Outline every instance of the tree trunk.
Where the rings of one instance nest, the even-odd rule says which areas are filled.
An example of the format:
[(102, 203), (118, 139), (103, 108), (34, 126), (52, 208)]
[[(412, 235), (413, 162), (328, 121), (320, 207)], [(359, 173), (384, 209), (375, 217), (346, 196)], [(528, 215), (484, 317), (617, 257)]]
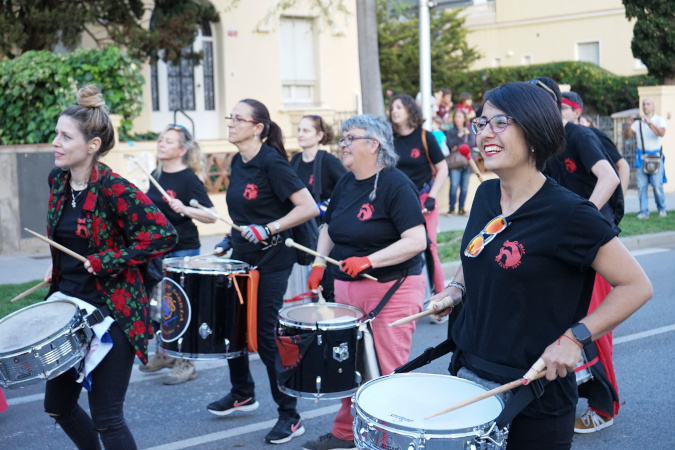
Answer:
[(357, 0), (357, 19), (360, 77), (361, 82), (362, 102), (363, 112), (369, 114), (384, 115), (384, 102), (383, 97), (379, 63), (378, 40), (376, 10), (376, 0)]

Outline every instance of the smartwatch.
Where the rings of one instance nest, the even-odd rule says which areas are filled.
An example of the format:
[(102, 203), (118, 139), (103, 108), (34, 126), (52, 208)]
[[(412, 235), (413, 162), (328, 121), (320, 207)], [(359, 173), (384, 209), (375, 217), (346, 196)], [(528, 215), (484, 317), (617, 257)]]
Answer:
[(585, 346), (592, 342), (592, 337), (591, 333), (584, 323), (578, 322), (571, 327), (571, 330), (576, 339), (580, 342), (582, 346), (586, 347)]
[(273, 223), (275, 230), (275, 234), (278, 234), (280, 229), (280, 222), (277, 220), (276, 219)]

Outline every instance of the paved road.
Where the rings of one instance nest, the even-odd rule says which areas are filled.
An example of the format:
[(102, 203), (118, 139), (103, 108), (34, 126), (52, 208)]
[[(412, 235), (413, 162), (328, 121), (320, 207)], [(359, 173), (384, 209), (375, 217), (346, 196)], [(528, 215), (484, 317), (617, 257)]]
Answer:
[[(636, 255), (655, 286), (655, 297), (646, 306), (615, 331), (615, 363), (622, 405), (614, 426), (595, 434), (575, 436), (573, 450), (631, 449), (644, 447), (657, 448), (672, 448), (675, 438), (675, 407), (672, 400), (675, 389), (675, 377), (671, 376), (672, 356), (675, 352), (675, 288), (672, 281), (672, 268), (675, 264), (675, 248), (643, 249)], [(256, 411), (222, 418), (211, 415), (205, 409), (206, 404), (224, 395), (229, 385), (225, 361), (198, 361), (199, 378), (181, 386), (162, 386), (161, 381), (163, 374), (142, 374), (135, 367), (126, 403), (126, 417), (141, 449), (180, 449), (184, 448), (219, 449), (238, 447), (253, 449), (268, 447), (263, 442), (264, 436), (274, 424), (276, 415), (261, 361), (255, 359), (251, 365), (261, 407)], [(10, 449), (67, 449), (73, 447), (65, 435), (42, 410), (44, 383), (22, 389), (5, 391), (11, 409), (0, 415), (0, 447)], [(304, 418), (305, 436), (278, 447), (282, 449), (298, 448), (307, 439), (313, 439), (329, 431), (338, 402), (301, 400), (298, 406)], [(413, 340), (413, 355), (417, 355), (425, 348), (441, 342), (446, 336), (446, 326), (432, 325), (424, 318), (419, 324)], [(443, 357), (418, 372), (445, 374), (449, 358)], [(79, 401), (86, 408), (86, 394)]]

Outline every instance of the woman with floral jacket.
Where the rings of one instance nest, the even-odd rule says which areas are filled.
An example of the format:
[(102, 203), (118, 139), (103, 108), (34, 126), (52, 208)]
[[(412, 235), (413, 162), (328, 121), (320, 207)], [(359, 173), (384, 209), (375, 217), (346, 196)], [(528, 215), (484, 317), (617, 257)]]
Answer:
[(148, 302), (139, 265), (170, 250), (177, 241), (176, 231), (144, 193), (97, 160), (114, 146), (114, 131), (100, 93), (95, 86), (86, 86), (78, 91), (77, 104), (64, 109), (59, 116), (53, 143), (56, 167), (49, 175), (50, 190), (47, 232), (51, 239), (86, 257), (84, 263), (52, 248), (52, 263), (50, 296), (72, 298), (88, 303), (113, 319), (108, 332), (112, 340), (112, 348), (91, 373), (91, 389), (89, 393), (90, 416), (77, 404), (82, 387), (68, 372), (47, 382), (44, 405), (46, 412), (54, 418), (78, 448), (100, 449), (99, 435), (105, 448), (136, 449), (136, 444), (123, 416), (123, 404), (133, 365), (134, 355), (146, 364), (148, 335), (153, 332), (149, 325)]

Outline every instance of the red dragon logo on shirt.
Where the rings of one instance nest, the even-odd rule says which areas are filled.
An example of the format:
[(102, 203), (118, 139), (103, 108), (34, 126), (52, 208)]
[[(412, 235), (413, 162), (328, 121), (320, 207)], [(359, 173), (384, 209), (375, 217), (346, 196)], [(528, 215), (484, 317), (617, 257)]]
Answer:
[(254, 184), (247, 184), (244, 192), (243, 193), (243, 197), (247, 199), (248, 200), (252, 200), (256, 198), (257, 198), (258, 192), (258, 187)]
[(308, 182), (309, 185), (313, 185), (313, 174), (311, 174)]
[(564, 162), (565, 162), (565, 166), (566, 170), (570, 173), (572, 173), (576, 172), (577, 168), (577, 166), (574, 160), (570, 158), (566, 158)]
[(368, 203), (362, 205), (358, 214), (357, 213), (357, 218), (362, 221), (364, 221), (368, 220), (372, 217), (374, 209), (372, 205)]
[(89, 237), (88, 231), (85, 224), (86, 224), (86, 218), (79, 218), (78, 220), (77, 218), (77, 223), (76, 234), (78, 237), (85, 238), (85, 239)]
[(525, 253), (524, 247), (516, 241), (510, 241), (506, 240), (495, 259), (502, 268), (507, 269), (511, 268), (514, 269), (520, 265), (522, 257)]
[[(166, 190), (166, 193), (173, 199), (177, 198), (177, 195), (175, 191), (168, 189), (170, 190)], [(162, 196), (163, 200), (168, 203), (168, 200), (165, 198), (167, 197)]]
[(410, 156), (415, 159), (419, 158), (421, 153), (420, 154), (420, 150), (417, 148), (413, 148), (411, 151)]

